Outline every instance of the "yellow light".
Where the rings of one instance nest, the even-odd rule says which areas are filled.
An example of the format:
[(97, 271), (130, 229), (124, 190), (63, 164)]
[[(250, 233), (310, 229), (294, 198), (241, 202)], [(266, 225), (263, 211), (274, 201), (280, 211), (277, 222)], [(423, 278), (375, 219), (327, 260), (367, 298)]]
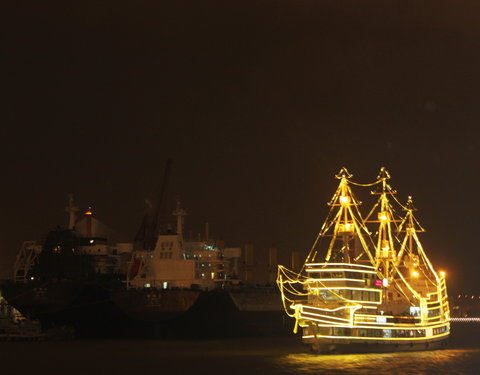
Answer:
[(316, 290), (352, 290), (369, 291), (373, 291), (379, 293), (382, 291), (378, 289), (369, 288), (357, 287), (353, 287), (335, 286), (331, 286), (329, 287), (312, 287), (309, 289)]
[(441, 277), (445, 277), (446, 276), (446, 272), (445, 271), (441, 271), (439, 272)]
[(92, 212), (89, 210), (85, 212), (85, 215), (92, 215)]
[(360, 305), (348, 306), (343, 306), (336, 308), (330, 309), (311, 306), (298, 305), (296, 306), (300, 306), (303, 308), (313, 309), (317, 310), (333, 312), (331, 311), (338, 311), (344, 309), (362, 308), (364, 306)]
[(347, 205), (349, 202), (349, 197), (347, 196), (340, 196), (340, 203), (343, 205)]
[[(347, 322), (347, 323), (337, 322), (333, 322), (331, 323), (344, 324), (350, 323), (350, 321), (349, 319), (341, 318), (333, 316), (318, 314), (306, 311), (302, 311), (301, 314), (304, 315), (310, 315), (315, 317), (324, 318)], [(330, 323), (329, 321), (326, 322)]]
[[(410, 324), (397, 324), (397, 326), (391, 326), (385, 323), (381, 323), (376, 327), (369, 325), (360, 325), (356, 324), (347, 326), (350, 328), (370, 328), (379, 330), (386, 328), (394, 330), (415, 330), (422, 329), (422, 324), (415, 324), (414, 326), (410, 326)], [(432, 329), (441, 327), (448, 326), (448, 323), (442, 323), (434, 325), (430, 325), (427, 327)], [(322, 327), (331, 327), (331, 324), (327, 325), (323, 324), (317, 324), (317, 326)], [(425, 337), (417, 337), (416, 339), (421, 339)], [(410, 339), (415, 339), (415, 337), (410, 337)], [(326, 336), (319, 335), (319, 337), (324, 337)], [(306, 318), (309, 320), (313, 320), (314, 319)], [(356, 336), (348, 336), (354, 338)], [(392, 339), (400, 339), (399, 337)], [(372, 339), (376, 339), (373, 336)], [(338, 337), (340, 336), (335, 336)], [(378, 338), (380, 337), (375, 337)], [(409, 338), (404, 338), (407, 339)]]
[(380, 212), (378, 218), (379, 216), (379, 220), (382, 221), (387, 221), (388, 219), (388, 214), (385, 212)]
[[(342, 323), (337, 325), (339, 326), (351, 328), (369, 328), (379, 330), (386, 329), (384, 328), (390, 329), (393, 331), (403, 330), (412, 331), (418, 330), (424, 328), (429, 328), (433, 329), (438, 328), (449, 326), (449, 323), (445, 322), (437, 324), (432, 324), (427, 327), (420, 324), (416, 324), (412, 325), (407, 323), (391, 323), (395, 326), (393, 326), (389, 323), (377, 323), (377, 325), (372, 325), (372, 322), (361, 322), (367, 325), (357, 324), (352, 324), (348, 325)], [(329, 324), (315, 324), (319, 327), (331, 327), (335, 325), (330, 322), (319, 322), (322, 323), (331, 323)], [(425, 337), (404, 337), (404, 339), (408, 339), (417, 340), (425, 339)], [(303, 317), (307, 320), (315, 322), (319, 320), (314, 318), (308, 317)], [(362, 337), (351, 336), (347, 336), (353, 339), (356, 338), (360, 338)], [(393, 340), (397, 339), (401, 339), (399, 336), (394, 338), (388, 338)], [(379, 337), (370, 337), (373, 339), (382, 339)], [(329, 337), (319, 334), (317, 335), (320, 337)], [(335, 336), (340, 338), (343, 336)], [(446, 332), (447, 335), (450, 332)]]
[(364, 270), (360, 270), (347, 268), (310, 268), (312, 269), (307, 269), (306, 272), (337, 272), (344, 271), (360, 273), (377, 274), (377, 272), (373, 271)]
[(311, 278), (307, 279), (307, 282), (326, 282), (333, 281), (331, 282), (341, 281), (345, 281), (358, 282), (363, 284), (365, 282), (364, 279), (360, 279), (344, 278)]
[(413, 277), (419, 277), (420, 274), (416, 271), (412, 271), (411, 274)]
[[(396, 340), (401, 341), (419, 341), (421, 340), (427, 342), (429, 341), (424, 337), (397, 337), (393, 338), (379, 337), (371, 337), (341, 336), (337, 336), (323, 335), (317, 334), (317, 338), (340, 339), (353, 340), (355, 339), (364, 341), (368, 340), (383, 341), (390, 341), (395, 342)], [(450, 335), (448, 331), (447, 332), (433, 336), (437, 338), (446, 336)], [(367, 328), (372, 328), (370, 327), (364, 327)], [(321, 324), (317, 326), (322, 326)]]
[(305, 265), (309, 267), (316, 266), (343, 266), (360, 267), (372, 269), (375, 269), (375, 267), (371, 266), (358, 264), (346, 263), (333, 263), (327, 262), (329, 263), (308, 263)]

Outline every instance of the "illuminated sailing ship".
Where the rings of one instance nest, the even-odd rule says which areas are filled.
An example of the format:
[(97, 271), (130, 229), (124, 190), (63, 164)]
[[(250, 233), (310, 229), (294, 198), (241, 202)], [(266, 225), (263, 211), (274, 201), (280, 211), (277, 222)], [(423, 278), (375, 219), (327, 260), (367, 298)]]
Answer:
[[(384, 167), (373, 184), (357, 184), (351, 180), (351, 176), (344, 167), (336, 177), (341, 181), (329, 205), (331, 209), (309, 254), (301, 271), (296, 273), (280, 265), (277, 279), (286, 313), (295, 319), (295, 334), (300, 326), (303, 330), (303, 343), (310, 345), (314, 352), (366, 352), (433, 349), (444, 346), (449, 337), (450, 321), (445, 273), (434, 270), (419, 240), (417, 233), (423, 231), (415, 217), (411, 196), (404, 206), (396, 199), (395, 192), (386, 181), (391, 177)], [(364, 219), (359, 209), (360, 203), (352, 193), (351, 185), (375, 187), (378, 200)], [(396, 208), (402, 209), (403, 215), (398, 214)]]

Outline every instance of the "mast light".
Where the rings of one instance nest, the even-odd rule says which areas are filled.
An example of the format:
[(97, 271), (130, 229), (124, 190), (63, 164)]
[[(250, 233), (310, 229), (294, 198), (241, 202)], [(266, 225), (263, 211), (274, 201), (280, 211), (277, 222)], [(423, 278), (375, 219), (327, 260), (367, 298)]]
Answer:
[(348, 205), (349, 201), (349, 197), (347, 196), (340, 196), (340, 203), (343, 205)]

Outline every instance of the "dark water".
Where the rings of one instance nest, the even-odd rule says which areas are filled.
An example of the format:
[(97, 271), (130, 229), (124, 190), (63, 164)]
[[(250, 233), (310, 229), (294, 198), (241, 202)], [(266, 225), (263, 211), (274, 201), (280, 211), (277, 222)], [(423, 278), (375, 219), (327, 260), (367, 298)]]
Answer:
[(308, 349), (302, 345), (297, 337), (241, 339), (197, 341), (148, 341), (144, 340), (132, 341), (123, 340), (117, 341), (79, 341), (28, 343), (0, 343), (0, 368), (2, 374), (63, 374), (67, 375), (128, 374), (268, 374), (416, 374), (420, 375), (449, 374), (480, 374), (480, 323), (458, 325), (453, 327), (454, 331), (450, 348), (445, 350), (404, 353), (347, 355), (315, 355), (308, 353)]

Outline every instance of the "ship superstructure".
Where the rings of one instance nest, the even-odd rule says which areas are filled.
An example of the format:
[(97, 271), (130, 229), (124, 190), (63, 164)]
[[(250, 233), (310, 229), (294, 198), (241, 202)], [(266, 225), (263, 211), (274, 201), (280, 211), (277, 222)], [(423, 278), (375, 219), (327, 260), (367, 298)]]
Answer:
[(133, 249), (133, 243), (123, 242), (111, 242), (111, 238), (120, 237), (115, 232), (96, 218), (90, 206), (78, 220), (77, 215), (78, 209), (73, 203), (73, 196), (70, 194), (66, 210), (69, 215), (68, 227), (64, 228), (59, 226), (48, 232), (42, 243), (35, 241), (24, 241), (17, 256), (13, 273), (13, 282), (20, 284), (43, 282), (54, 280), (75, 280), (80, 279), (107, 278), (121, 280), (125, 278), (126, 263)]
[[(286, 312), (296, 320), (295, 331), (301, 326), (303, 333), (303, 341), (318, 352), (416, 350), (443, 346), (449, 334), (449, 306), (444, 272), (437, 272), (429, 260), (418, 238), (418, 233), (423, 231), (415, 217), (411, 196), (404, 206), (396, 198), (396, 193), (386, 181), (391, 177), (383, 167), (376, 181), (370, 184), (357, 184), (351, 180), (352, 176), (344, 167), (336, 177), (341, 181), (329, 205), (331, 209), (309, 254), (301, 271), (297, 273), (280, 266), (277, 280)], [(352, 192), (351, 185), (373, 188), (378, 200), (364, 218), (361, 213), (359, 201)]]
[(232, 254), (231, 249), (225, 252), (221, 243), (210, 239), (207, 232), (204, 239), (193, 240), (185, 240), (183, 236), (183, 223), (186, 212), (177, 201), (177, 208), (172, 214), (178, 218), (176, 231), (169, 229), (158, 234), (155, 245), (152, 249), (135, 250), (132, 254), (132, 261), (127, 274), (127, 287), (136, 289), (151, 288), (165, 289), (176, 288), (194, 288), (205, 290), (216, 288), (225, 284), (238, 283), (239, 281), (234, 278), (235, 272), (233, 265), (239, 262), (234, 262), (234, 258), (227, 258), (224, 254), (230, 254), (240, 258), (240, 249)]

